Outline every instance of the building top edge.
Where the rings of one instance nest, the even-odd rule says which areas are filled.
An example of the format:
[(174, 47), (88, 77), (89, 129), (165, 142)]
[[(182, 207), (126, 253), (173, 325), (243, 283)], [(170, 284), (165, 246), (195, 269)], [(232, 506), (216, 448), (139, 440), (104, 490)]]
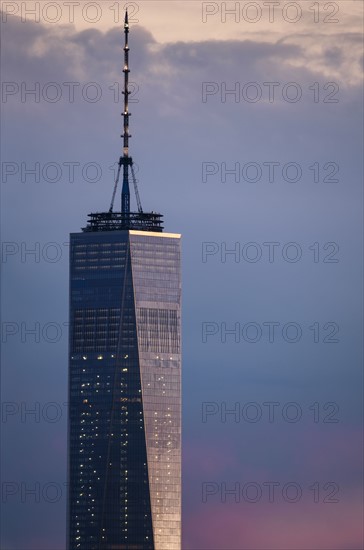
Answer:
[(129, 230), (129, 233), (133, 235), (138, 235), (149, 236), (158, 237), (177, 238), (181, 238), (181, 234), (177, 233), (165, 233), (159, 232), (147, 231)]
[(120, 232), (125, 234), (126, 233), (133, 235), (147, 236), (156, 237), (163, 237), (180, 239), (182, 235), (179, 233), (167, 233), (148, 231), (143, 231), (125, 229), (113, 230), (98, 232), (89, 231), (91, 232), (75, 231), (70, 233), (71, 236), (76, 235), (80, 235), (84, 236), (87, 235), (91, 238), (92, 237), (108, 234), (110, 233), (113, 234)]

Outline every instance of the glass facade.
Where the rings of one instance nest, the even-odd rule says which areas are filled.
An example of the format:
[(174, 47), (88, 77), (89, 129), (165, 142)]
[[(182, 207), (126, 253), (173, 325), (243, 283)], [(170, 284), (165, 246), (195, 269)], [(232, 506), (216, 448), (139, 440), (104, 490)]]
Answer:
[(181, 327), (180, 235), (125, 230), (76, 233), (71, 235), (70, 260), (70, 345), (69, 368), (69, 486), (68, 509), (68, 550), (114, 550), (129, 549), (179, 550), (181, 546)]

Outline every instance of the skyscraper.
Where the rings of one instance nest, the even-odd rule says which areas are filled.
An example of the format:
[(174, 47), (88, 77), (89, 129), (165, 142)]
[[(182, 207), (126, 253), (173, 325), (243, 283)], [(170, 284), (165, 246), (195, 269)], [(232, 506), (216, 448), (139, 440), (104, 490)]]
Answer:
[[(69, 477), (67, 542), (69, 550), (116, 550), (129, 549), (181, 550), (181, 329), (180, 234), (163, 233), (161, 214), (143, 212), (133, 170), (133, 161), (129, 154), (128, 76), (129, 72), (128, 18), (125, 14), (124, 74), (123, 149), (109, 212), (91, 214), (82, 232), (70, 234), (70, 298), (68, 467)], [(123, 176), (121, 212), (114, 212), (114, 203), (121, 171)], [(130, 212), (129, 173), (134, 183), (138, 212)]]

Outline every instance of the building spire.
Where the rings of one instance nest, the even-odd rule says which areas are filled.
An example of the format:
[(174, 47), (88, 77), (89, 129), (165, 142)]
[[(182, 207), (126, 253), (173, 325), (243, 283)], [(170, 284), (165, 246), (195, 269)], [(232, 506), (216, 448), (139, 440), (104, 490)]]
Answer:
[[(129, 27), (128, 13), (126, 9), (124, 23), (124, 65), (123, 69), (124, 77), (124, 86), (122, 92), (124, 96), (124, 108), (121, 114), (123, 118), (123, 133), (120, 135), (123, 140), (123, 147), (121, 155), (118, 162), (118, 168), (114, 184), (110, 207), (108, 212), (93, 213), (89, 214), (89, 219), (86, 227), (82, 229), (85, 231), (127, 230), (131, 229), (145, 231), (163, 232), (163, 216), (155, 212), (144, 212), (141, 203), (132, 158), (129, 154), (129, 140), (131, 136), (129, 133), (129, 118), (131, 115), (129, 111), (129, 95), (132, 93), (128, 90), (129, 86), (129, 45), (128, 43)], [(113, 212), (114, 202), (120, 181), (121, 171), (123, 174), (123, 179), (121, 195), (121, 212)], [(130, 169), (131, 179), (134, 189), (137, 206), (137, 211), (131, 212), (130, 205), (129, 167)]]
[(130, 214), (130, 200), (129, 177), (128, 167), (132, 165), (132, 159), (129, 155), (129, 138), (131, 137), (129, 134), (129, 120), (130, 114), (128, 108), (128, 97), (130, 93), (128, 89), (129, 83), (129, 51), (128, 38), (129, 30), (128, 13), (126, 8), (124, 23), (124, 35), (125, 39), (124, 48), (124, 66), (123, 70), (124, 76), (124, 88), (122, 92), (124, 96), (124, 110), (122, 114), (123, 118), (123, 133), (121, 137), (123, 138), (123, 155), (120, 159), (120, 163), (123, 167), (122, 205), (122, 213), (126, 214)]

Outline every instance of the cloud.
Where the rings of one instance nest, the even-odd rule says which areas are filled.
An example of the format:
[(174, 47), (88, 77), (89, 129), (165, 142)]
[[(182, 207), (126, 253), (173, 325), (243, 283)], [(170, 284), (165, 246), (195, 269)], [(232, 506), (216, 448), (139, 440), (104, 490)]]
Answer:
[(336, 504), (312, 503), (306, 495), (306, 501), (291, 504), (280, 501), (271, 503), (231, 503), (201, 504), (201, 509), (187, 520), (183, 540), (184, 550), (219, 550), (223, 548), (227, 550), (298, 550), (340, 550), (358, 550), (362, 547), (361, 508), (362, 504), (359, 491), (354, 491), (346, 495), (345, 502)]
[[(181, 42), (158, 44), (149, 31), (140, 26), (135, 26), (131, 35), (132, 61), (133, 74), (142, 79), (158, 78), (164, 66), (163, 78), (172, 80), (174, 84), (182, 77), (188, 83), (199, 73), (202, 80), (208, 77), (221, 80), (235, 73), (235, 79), (268, 78), (267, 70), (280, 78), (294, 71), (296, 77), (310, 73), (316, 77), (335, 78), (342, 80), (345, 86), (356, 86), (360, 81), (361, 37), (359, 33), (341, 32), (329, 34), (305, 33), (283, 36), (271, 44), (257, 38), (246, 40), (205, 40), (198, 42)], [(123, 37), (120, 28), (114, 28), (104, 33), (94, 28), (78, 31), (72, 25), (48, 26), (33, 22), (22, 23), (18, 17), (10, 17), (3, 26), (4, 38), (4, 49), (3, 54), (7, 78), (40, 79), (51, 79), (60, 80), (70, 78), (80, 79), (121, 77), (121, 70)]]

